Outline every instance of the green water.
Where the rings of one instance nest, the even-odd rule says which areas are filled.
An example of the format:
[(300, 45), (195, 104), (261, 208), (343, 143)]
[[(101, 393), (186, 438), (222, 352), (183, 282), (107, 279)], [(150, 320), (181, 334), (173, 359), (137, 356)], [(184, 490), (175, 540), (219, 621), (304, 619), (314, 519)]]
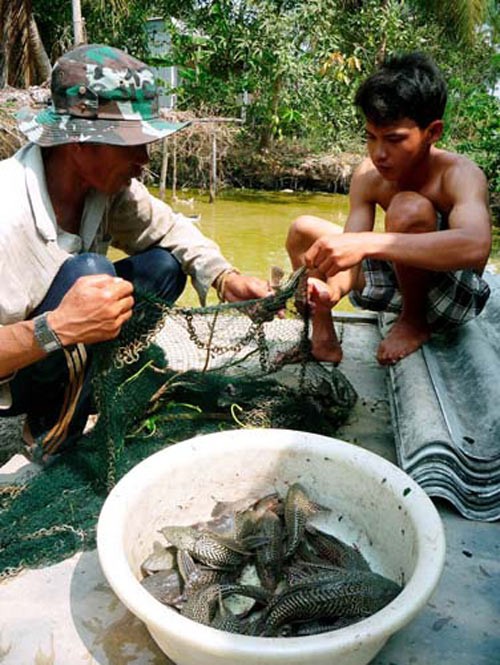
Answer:
[[(291, 268), (285, 248), (285, 240), (290, 223), (299, 215), (312, 214), (343, 226), (348, 212), (348, 196), (339, 194), (227, 190), (219, 193), (214, 204), (209, 203), (207, 194), (190, 191), (181, 191), (176, 202), (172, 200), (171, 193), (167, 192), (166, 201), (175, 211), (188, 215), (199, 215), (201, 220), (197, 223), (202, 232), (217, 243), (228, 260), (245, 274), (268, 279), (272, 265), (280, 266), (288, 273)], [(495, 229), (493, 247), (490, 263), (495, 270), (500, 273), (500, 229)], [(196, 306), (198, 301), (193, 289), (189, 286), (179, 302), (183, 305)], [(349, 303), (345, 298), (340, 305), (340, 309), (352, 309)], [(377, 216), (377, 228), (382, 229), (382, 214)], [(213, 293), (211, 302), (216, 302)]]
[[(200, 215), (199, 228), (219, 245), (224, 256), (243, 273), (265, 279), (269, 279), (271, 266), (275, 265), (283, 268), (287, 274), (292, 269), (285, 248), (285, 240), (290, 223), (298, 216), (306, 213), (318, 216), (342, 226), (345, 221), (348, 209), (348, 196), (317, 193), (300, 193), (245, 191), (230, 191), (220, 192), (214, 204), (209, 204), (207, 196), (183, 192), (174, 203), (167, 194), (166, 202), (176, 211), (188, 215)], [(188, 288), (179, 303), (193, 305), (198, 304), (191, 288)]]
[(176, 211), (186, 214), (201, 214), (199, 226), (203, 233), (215, 240), (219, 245), (224, 255), (243, 272), (260, 277), (268, 277), (270, 265), (278, 265), (288, 269), (290, 265), (285, 249), (285, 241), (288, 228), (293, 219), (302, 214), (309, 213), (343, 225), (346, 217), (348, 206), (347, 197), (342, 195), (322, 194), (291, 194), (279, 192), (239, 192), (229, 191), (220, 195), (213, 204), (208, 203), (207, 197), (194, 199), (191, 206), (182, 204), (182, 199), (192, 200), (184, 195), (181, 200), (176, 203), (169, 202)]

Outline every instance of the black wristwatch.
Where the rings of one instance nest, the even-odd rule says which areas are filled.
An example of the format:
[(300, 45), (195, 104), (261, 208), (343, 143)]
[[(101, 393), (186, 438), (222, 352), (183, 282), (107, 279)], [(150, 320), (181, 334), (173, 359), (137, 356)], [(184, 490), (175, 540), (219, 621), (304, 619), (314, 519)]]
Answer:
[(62, 348), (62, 344), (59, 338), (55, 332), (50, 326), (47, 320), (48, 311), (37, 316), (33, 319), (34, 323), (34, 337), (39, 346), (48, 354)]

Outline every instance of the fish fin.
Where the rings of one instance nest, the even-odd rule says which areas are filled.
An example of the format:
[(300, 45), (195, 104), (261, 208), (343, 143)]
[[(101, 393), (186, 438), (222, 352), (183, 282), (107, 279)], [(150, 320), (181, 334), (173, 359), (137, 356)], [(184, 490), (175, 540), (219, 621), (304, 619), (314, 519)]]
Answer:
[(253, 550), (257, 548), (270, 543), (271, 538), (267, 536), (257, 535), (251, 535), (242, 539), (242, 543), (247, 550)]
[(177, 549), (177, 565), (180, 573), (184, 581), (187, 582), (192, 575), (196, 572), (197, 568), (193, 558), (187, 550)]

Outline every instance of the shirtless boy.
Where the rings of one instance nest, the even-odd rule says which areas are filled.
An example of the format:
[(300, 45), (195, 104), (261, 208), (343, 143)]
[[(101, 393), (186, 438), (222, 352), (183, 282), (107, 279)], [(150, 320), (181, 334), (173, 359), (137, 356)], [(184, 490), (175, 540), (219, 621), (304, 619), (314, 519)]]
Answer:
[[(365, 116), (368, 154), (353, 176), (350, 189), (350, 211), (343, 231), (328, 221), (312, 216), (301, 216), (292, 223), (287, 240), (287, 248), (294, 268), (304, 264), (309, 268), (308, 293), (313, 313), (312, 353), (317, 359), (338, 363), (342, 358), (342, 350), (334, 329), (330, 310), (348, 293), (355, 305), (371, 310), (395, 312), (400, 315), (378, 348), (377, 359), (382, 365), (393, 364), (417, 350), (432, 334), (466, 322), (480, 313), (489, 296), (489, 287), (481, 277), (489, 255), (491, 244), (491, 226), (486, 179), (481, 170), (466, 157), (435, 147), (443, 132), (442, 118), (447, 98), (446, 85), (440, 72), (432, 60), (422, 53), (410, 53), (389, 59), (359, 87), (354, 101)], [(377, 204), (385, 211), (385, 233), (373, 231)]]

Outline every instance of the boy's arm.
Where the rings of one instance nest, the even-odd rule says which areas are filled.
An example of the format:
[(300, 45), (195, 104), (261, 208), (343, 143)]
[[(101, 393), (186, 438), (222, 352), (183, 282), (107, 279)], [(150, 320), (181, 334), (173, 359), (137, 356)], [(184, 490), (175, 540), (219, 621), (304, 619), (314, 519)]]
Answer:
[(486, 178), (479, 168), (467, 161), (450, 168), (443, 178), (443, 188), (451, 203), (447, 230), (420, 234), (409, 234), (387, 233), (374, 239), (374, 245), (368, 250), (373, 258), (382, 258), (425, 269), (436, 271), (443, 271), (470, 268), (482, 271), (487, 261), (491, 247), (491, 219), (488, 206), (488, 191)]
[(364, 258), (376, 258), (434, 271), (443, 271), (470, 268), (482, 271), (488, 258), (491, 246), (491, 223), (487, 201), (487, 183), (484, 175), (479, 168), (467, 160), (458, 160), (443, 176), (442, 189), (450, 205), (448, 230), (417, 234), (364, 232), (356, 233), (347, 233), (331, 242), (326, 238), (320, 238), (311, 248), (306, 257), (308, 267), (314, 267), (330, 277), (357, 264)]
[[(349, 212), (344, 229), (344, 234), (331, 237), (332, 243), (342, 242), (345, 235), (372, 232), (375, 219), (375, 203), (371, 195), (372, 185), (369, 171), (368, 160), (365, 160), (358, 168), (352, 177), (349, 194)], [(335, 273), (331, 276), (325, 275), (331, 296), (331, 306), (336, 305), (338, 301), (357, 286), (361, 257), (358, 263), (347, 269)]]

